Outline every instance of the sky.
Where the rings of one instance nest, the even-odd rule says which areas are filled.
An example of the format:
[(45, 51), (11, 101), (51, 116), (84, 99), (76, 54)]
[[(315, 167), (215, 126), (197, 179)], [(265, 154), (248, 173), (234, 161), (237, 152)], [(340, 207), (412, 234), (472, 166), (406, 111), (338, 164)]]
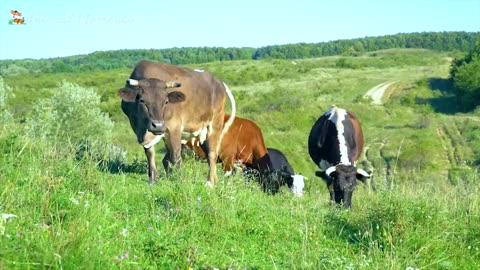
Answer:
[[(336, 0), (198, 0), (103, 0), (0, 0), (0, 59), (49, 58), (91, 53), (95, 51), (102, 51), (122, 49), (158, 49), (178, 47), (256, 47), (304, 42), (315, 43), (341, 39), (346, 39), (425, 31), (459, 31), (476, 32), (480, 31), (480, 0), (404, 0), (380, 1)], [(13, 19), (11, 10), (20, 11), (25, 21), (25, 25), (9, 25), (9, 20)]]

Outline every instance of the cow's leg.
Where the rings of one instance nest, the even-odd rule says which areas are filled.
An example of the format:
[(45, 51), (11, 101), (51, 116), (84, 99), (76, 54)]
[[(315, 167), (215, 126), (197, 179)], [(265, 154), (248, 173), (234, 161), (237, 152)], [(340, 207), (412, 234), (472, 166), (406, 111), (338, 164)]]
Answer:
[(153, 145), (152, 147), (144, 148), (146, 157), (147, 157), (148, 169), (149, 184), (155, 184), (157, 173), (155, 162), (155, 153)]
[(181, 141), (181, 133), (180, 131), (176, 132), (170, 131), (169, 137), (166, 143), (167, 152), (162, 162), (167, 172), (170, 173), (171, 169), (171, 167), (176, 166), (178, 166), (177, 167), (181, 165), (181, 150), (182, 146)]
[(211, 186), (215, 186), (217, 182), (216, 167), (217, 158), (218, 158), (216, 149), (217, 147), (219, 136), (218, 132), (221, 132), (221, 128), (215, 129), (217, 132), (212, 133), (207, 139), (208, 159), (209, 168), (208, 179), (207, 185)]
[(233, 157), (225, 157), (223, 160), (223, 170), (225, 174), (225, 176), (231, 176), (233, 173)]
[(169, 163), (170, 165), (169, 158), (169, 152), (167, 148), (166, 151), (166, 152), (163, 159), (162, 158), (162, 163), (167, 174), (167, 175), (170, 174), (171, 170), (170, 167)]

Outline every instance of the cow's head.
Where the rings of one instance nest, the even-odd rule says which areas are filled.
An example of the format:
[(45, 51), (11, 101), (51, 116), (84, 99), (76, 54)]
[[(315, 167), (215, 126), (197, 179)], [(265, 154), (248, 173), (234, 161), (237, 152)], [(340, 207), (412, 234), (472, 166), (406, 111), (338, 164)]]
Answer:
[(285, 167), (284, 168), (275, 170), (268, 173), (263, 176), (264, 179), (262, 181), (264, 191), (272, 194), (276, 194), (279, 190), (281, 186), (286, 184), (291, 191), (297, 196), (301, 197), (303, 195), (304, 181), (304, 176), (299, 174), (295, 175), (290, 175)]
[(124, 102), (134, 102), (138, 104), (139, 108), (145, 115), (148, 121), (147, 128), (149, 131), (155, 134), (163, 134), (166, 130), (165, 121), (169, 120), (172, 116), (172, 112), (169, 109), (169, 104), (181, 102), (185, 100), (185, 94), (179, 91), (173, 90), (171, 88), (176, 88), (181, 86), (181, 83), (175, 81), (165, 82), (161, 80), (151, 78), (149, 79), (136, 80), (134, 79), (128, 79), (126, 88), (119, 89), (118, 92)]
[(335, 166), (329, 167), (325, 172), (327, 184), (330, 189), (333, 185), (333, 193), (335, 202), (339, 203), (343, 202), (345, 208), (350, 208), (351, 206), (352, 195), (355, 188), (357, 184), (357, 180), (364, 182), (366, 178), (369, 178), (370, 176), (367, 172), (362, 169), (359, 169), (351, 165), (340, 164)]

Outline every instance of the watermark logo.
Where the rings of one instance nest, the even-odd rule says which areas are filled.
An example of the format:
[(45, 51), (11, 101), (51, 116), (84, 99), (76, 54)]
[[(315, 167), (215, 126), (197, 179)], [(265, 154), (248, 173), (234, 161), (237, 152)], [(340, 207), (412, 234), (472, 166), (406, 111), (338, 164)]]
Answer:
[(9, 24), (12, 25), (25, 25), (26, 23), (24, 18), (20, 12), (16, 10), (11, 10), (10, 12), (13, 17), (13, 19), (9, 20)]

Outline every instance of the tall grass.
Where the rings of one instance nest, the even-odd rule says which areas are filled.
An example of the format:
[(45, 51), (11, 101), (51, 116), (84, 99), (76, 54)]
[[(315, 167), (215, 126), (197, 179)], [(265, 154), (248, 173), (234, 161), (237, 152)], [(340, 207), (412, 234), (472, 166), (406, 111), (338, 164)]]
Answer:
[(313, 269), (349, 268), (358, 269), (404, 269), (408, 267), (442, 269), (476, 269), (480, 258), (480, 225), (478, 191), (478, 180), (455, 187), (430, 184), (399, 185), (393, 190), (380, 189), (375, 193), (361, 187), (354, 194), (354, 207), (352, 211), (340, 211), (329, 206), (326, 189), (319, 180), (311, 179), (304, 198), (297, 198), (284, 189), (278, 196), (266, 196), (256, 183), (248, 183), (240, 176), (222, 180), (218, 187), (211, 190), (204, 187), (206, 165), (190, 159), (185, 161), (183, 168), (153, 187), (147, 185), (144, 172), (113, 174), (102, 172), (90, 158), (76, 160), (62, 148), (47, 148), (16, 137), (6, 137), (0, 141), (3, 150), (1, 170), (1, 213), (11, 213), (18, 217), (3, 221), (4, 232), (0, 239), (2, 245), (0, 267), (10, 269), (40, 268), (87, 269), (110, 268), (204, 268)]
[[(230, 87), (236, 94), (239, 116), (253, 119), (262, 129), (267, 146), (283, 150), (296, 171), (307, 175), (304, 197), (296, 198), (285, 187), (275, 197), (263, 193), (259, 185), (239, 175), (220, 179), (219, 185), (211, 190), (204, 185), (208, 169), (206, 163), (187, 158), (180, 169), (167, 176), (158, 162), (161, 180), (154, 186), (148, 186), (142, 147), (138, 145), (125, 117), (113, 108), (114, 82), (110, 93), (96, 85), (93, 90), (83, 83), (96, 74), (78, 74), (76, 83), (55, 83), (30, 97), (31, 114), (14, 110), (23, 104), (10, 94), (6, 95), (5, 110), (14, 112), (11, 127), (0, 132), (0, 269), (215, 269), (479, 269), (480, 259), (480, 224), (479, 175), (475, 163), (455, 164), (455, 152), (465, 160), (478, 157), (476, 120), (462, 118), (462, 123), (457, 115), (449, 116), (448, 130), (443, 130), (446, 118), (424, 102), (420, 104), (408, 95), (435, 98), (422, 81), (430, 76), (441, 77), (448, 73), (448, 63), (442, 64), (446, 55), (416, 52), (402, 64), (400, 56), (407, 52), (390, 52), (369, 57), (345, 57), (347, 63), (358, 63), (358, 67), (334, 67), (340, 57), (302, 60), (294, 67), (290, 61), (245, 61), (208, 64), (212, 69), (221, 68), (228, 74), (248, 68), (248, 77), (261, 72), (260, 79)], [(344, 211), (331, 206), (325, 184), (314, 176), (315, 166), (308, 158), (306, 139), (313, 122), (333, 103), (355, 112), (362, 122), (368, 151), (358, 165), (372, 168), (377, 191), (360, 184), (354, 193), (352, 210)], [(372, 86), (388, 80), (400, 80), (405, 87), (393, 94), (386, 106), (373, 106), (361, 97)], [(43, 80), (61, 81), (63, 73), (46, 78), (28, 78), (33, 89)], [(387, 167), (396, 185), (386, 187)], [(298, 65), (308, 65), (304, 73), (296, 70)], [(51, 99), (38, 101), (46, 92)], [(270, 80), (261, 77), (269, 72), (273, 74)], [(24, 88), (17, 86), (13, 88), (14, 95)], [(160, 161), (162, 152), (160, 143), (157, 151)], [(0, 91), (9, 88), (2, 83)], [(112, 118), (106, 118), (105, 109)]]

